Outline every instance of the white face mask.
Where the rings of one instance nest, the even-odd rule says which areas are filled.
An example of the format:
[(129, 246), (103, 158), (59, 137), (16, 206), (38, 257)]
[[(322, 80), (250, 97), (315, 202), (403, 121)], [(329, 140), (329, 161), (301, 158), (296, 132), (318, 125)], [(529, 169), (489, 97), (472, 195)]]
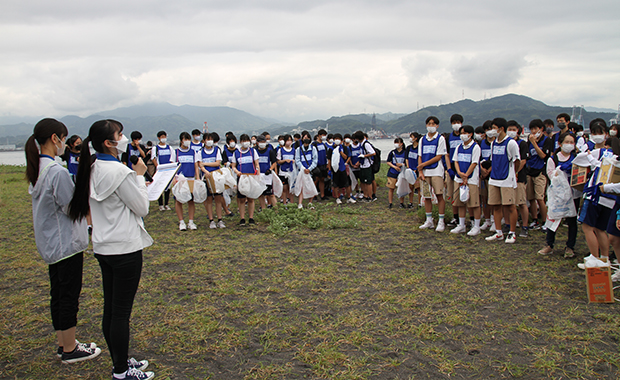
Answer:
[(394, 145), (395, 149), (399, 149), (400, 148), (400, 144), (398, 143), (394, 143)]
[(161, 138), (160, 141), (162, 144), (166, 144), (167, 142), (167, 138), (163, 137), (165, 138)]
[(498, 136), (498, 130), (496, 129), (491, 129), (487, 131), (486, 134), (488, 138), (493, 138)]
[(116, 146), (117, 151), (120, 153), (122, 153), (126, 152), (127, 145), (129, 141), (127, 137), (124, 135), (123, 135), (120, 140), (115, 141), (117, 145)]
[[(609, 135), (612, 136), (616, 136), (617, 134), (617, 130), (613, 130), (613, 129), (609, 131)], [(578, 132), (578, 136), (582, 136), (583, 134), (583, 132)]]
[(563, 144), (561, 148), (563, 153), (569, 153), (573, 151), (575, 147), (575, 145), (573, 144)]
[(482, 141), (483, 137), (483, 135), (481, 134), (475, 134), (474, 137), (476, 141)]
[(247, 149), (248, 148), (250, 147), (250, 142), (246, 141), (245, 141), (241, 143), (243, 148)]
[(517, 131), (507, 131), (507, 133), (506, 133), (508, 137), (515, 139), (517, 135)]
[(334, 140), (332, 139), (331, 138), (328, 142), (329, 144), (333, 144)]
[(346, 138), (345, 141), (345, 143), (350, 144), (351, 143), (351, 139), (350, 138)]
[(193, 136), (194, 141), (197, 143), (200, 141), (200, 136)]
[(266, 139), (266, 143), (268, 144), (272, 141), (270, 139)]
[(260, 149), (265, 149), (267, 145), (267, 143), (265, 142), (260, 142), (262, 143), (258, 143), (259, 150)]
[(341, 140), (339, 139), (335, 139), (334, 142), (334, 144), (339, 145), (341, 144)]
[(280, 146), (284, 146), (285, 145), (285, 141), (283, 140), (279, 140), (279, 144)]
[(191, 142), (188, 140), (184, 140), (182, 143), (183, 147), (187, 148), (188, 147), (189, 147)]
[(462, 125), (463, 124), (458, 123), (456, 124), (452, 124), (452, 128), (454, 132), (458, 132), (460, 129)]
[(409, 138), (409, 142), (412, 143), (413, 143), (414, 139), (413, 138)]
[(605, 135), (593, 135), (592, 134), (591, 139), (595, 144), (600, 144), (604, 142), (605, 140)]
[(205, 144), (208, 147), (212, 147), (214, 144), (215, 143), (211, 140), (207, 140)]
[(235, 148), (236, 147), (236, 143), (233, 141), (232, 140), (229, 144), (230, 149), (231, 148)]
[(429, 134), (433, 134), (437, 131), (437, 127), (427, 127), (427, 131)]
[(256, 140), (252, 139), (251, 142), (251, 143), (253, 146), (256, 145)]
[(466, 142), (470, 140), (470, 135), (468, 134), (461, 134), (460, 137), (461, 141)]
[(542, 134), (543, 133), (539, 131), (538, 133), (534, 134), (534, 136), (536, 139), (540, 138), (540, 137)]
[(61, 140), (59, 138), (60, 142), (60, 146), (56, 145), (57, 150), (57, 154), (55, 155), (59, 156), (63, 155), (65, 151), (65, 143)]
[(327, 136), (321, 136), (321, 141), (326, 142), (327, 140)]

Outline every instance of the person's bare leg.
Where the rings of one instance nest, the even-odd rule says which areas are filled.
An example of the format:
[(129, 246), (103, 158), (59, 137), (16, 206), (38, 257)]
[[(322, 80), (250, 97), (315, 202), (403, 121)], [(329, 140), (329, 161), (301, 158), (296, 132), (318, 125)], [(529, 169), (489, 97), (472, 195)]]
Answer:
[(189, 201), (188, 204), (188, 216), (189, 220), (194, 220), (195, 209), (195, 205), (194, 201)]
[(238, 208), (240, 216), (241, 219), (245, 219), (245, 203), (246, 199), (244, 198), (237, 198)]
[(180, 202), (176, 201), (175, 202), (175, 210), (179, 221), (182, 221), (183, 219), (183, 206)]
[(61, 348), (62, 346), (64, 352), (72, 352), (75, 348), (75, 342), (76, 326), (62, 331), (56, 331), (57, 334), (58, 344)]
[[(446, 203), (444, 199), (443, 195), (439, 194), (440, 195), (436, 195), (438, 203), (438, 210), (439, 214), (445, 214), (445, 211)], [(432, 207), (432, 202), (431, 205)]]
[(609, 254), (609, 238), (607, 232), (602, 230), (596, 229), (595, 228), (595, 232), (597, 237), (600, 253), (600, 257), (604, 257), (608, 258)]
[(582, 224), (582, 230), (585, 236), (588, 247), (591, 255), (596, 256), (594, 257), (599, 257), (599, 241), (594, 228), (586, 224)]
[(253, 199), (248, 199), (248, 207), (249, 219), (253, 219), (255, 206), (255, 200)]
[[(213, 220), (213, 209), (212, 205), (213, 201), (213, 197), (211, 196), (209, 196), (204, 204), (205, 205), (205, 209), (207, 212), (208, 218), (209, 220)], [(218, 203), (217, 201), (216, 204)]]

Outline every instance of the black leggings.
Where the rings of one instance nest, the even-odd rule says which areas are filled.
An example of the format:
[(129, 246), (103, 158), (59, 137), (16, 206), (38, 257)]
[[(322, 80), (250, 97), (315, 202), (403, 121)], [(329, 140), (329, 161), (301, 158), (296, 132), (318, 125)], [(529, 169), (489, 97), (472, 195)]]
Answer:
[(100, 264), (102, 275), (104, 298), (104, 308), (102, 326), (104, 336), (112, 357), (115, 373), (121, 373), (127, 370), (128, 351), (130, 330), (129, 324), (134, 298), (140, 281), (142, 265), (142, 249), (133, 253), (117, 255), (106, 255), (94, 254)]
[[(566, 247), (574, 250), (576, 242), (578, 230), (577, 221), (577, 216), (573, 217), (565, 218), (564, 219), (568, 226), (568, 236), (567, 240)], [(546, 242), (549, 247), (554, 248), (556, 232), (551, 230), (552, 229), (547, 229)], [(576, 210), (579, 210), (580, 198), (578, 198), (574, 200)]]
[(169, 190), (165, 190), (163, 194), (159, 197), (158, 202), (159, 206), (168, 205), (171, 191), (171, 189), (167, 189)]
[(50, 305), (52, 322), (53, 326), (56, 331), (65, 331), (77, 325), (77, 315), (79, 307), (79, 298), (81, 291), (82, 283), (83, 261), (83, 251), (49, 266), (50, 288)]

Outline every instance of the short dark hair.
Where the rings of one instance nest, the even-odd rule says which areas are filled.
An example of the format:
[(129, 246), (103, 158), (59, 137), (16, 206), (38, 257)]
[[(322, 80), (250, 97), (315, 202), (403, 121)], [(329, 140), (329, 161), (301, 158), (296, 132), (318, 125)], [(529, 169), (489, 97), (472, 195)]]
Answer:
[(166, 132), (162, 130), (163, 131), (159, 131), (157, 134), (157, 137), (160, 138), (162, 136), (167, 136), (167, 133)]
[(337, 133), (333, 135), (334, 140), (337, 139), (338, 139), (342, 140), (343, 138), (341, 134), (339, 133)]
[(256, 137), (257, 142), (266, 142), (266, 138), (264, 134), (263, 136), (262, 134), (258, 136), (257, 135), (257, 139)]
[(595, 123), (594, 125), (590, 125), (590, 134), (604, 134), (606, 133), (606, 129), (604, 125), (600, 123)]
[(192, 130), (191, 134), (194, 135), (202, 135), (201, 131), (197, 129), (193, 129), (195, 130)]
[(492, 129), (492, 120), (487, 120), (483, 123), (482, 128), (483, 128), (485, 132), (491, 129)]
[(249, 141), (251, 140), (249, 135), (245, 133), (240, 135), (239, 141), (243, 142), (244, 141)]
[(132, 131), (130, 135), (132, 141), (137, 139), (141, 139), (142, 138), (142, 134), (138, 131)]
[(440, 122), (438, 118), (434, 116), (430, 116), (426, 119), (425, 124), (428, 124), (431, 120), (437, 125), (439, 125)]
[(301, 138), (301, 135), (298, 133), (296, 133), (291, 137), (299, 139)]
[(545, 126), (549, 125), (554, 126), (555, 124), (553, 120), (551, 119), (545, 119), (543, 122)]
[(212, 139), (215, 144), (216, 144), (220, 141), (220, 137), (218, 133), (214, 132), (211, 132), (210, 134)]
[(563, 118), (566, 122), (570, 122), (571, 116), (566, 113), (559, 113), (561, 114), (557, 115), (556, 120), (560, 118)]
[(479, 134), (483, 134), (485, 133), (485, 129), (481, 126), (480, 126), (476, 128), (475, 129), (474, 133)]
[(506, 120), (503, 118), (499, 117), (493, 119), (492, 124), (493, 125), (497, 126), (499, 128), (503, 128), (504, 131), (508, 130), (507, 129), (508, 124)]
[(226, 143), (228, 144), (232, 141), (237, 142), (237, 139), (235, 135), (231, 133), (226, 135)]
[(450, 118), (450, 123), (459, 122), (459, 123), (463, 123), (464, 120), (462, 115), (458, 114), (453, 114)]
[(541, 130), (545, 128), (545, 126), (542, 120), (540, 119), (534, 119), (530, 121), (529, 125), (529, 129), (536, 128), (541, 129)]
[(474, 131), (474, 129), (472, 126), (468, 125), (464, 125), (459, 129), (459, 133), (461, 134), (464, 133), (468, 133), (473, 135)]
[(604, 128), (605, 130), (607, 127), (605, 120), (601, 118), (594, 118), (590, 123), (590, 129), (591, 129), (593, 125), (597, 124), (601, 124)]
[(319, 129), (317, 133), (317, 135), (327, 135), (327, 131), (324, 129)]
[(181, 134), (179, 136), (179, 140), (182, 141), (185, 139), (187, 140), (191, 140), (191, 137), (189, 133), (184, 131), (185, 132), (181, 132)]

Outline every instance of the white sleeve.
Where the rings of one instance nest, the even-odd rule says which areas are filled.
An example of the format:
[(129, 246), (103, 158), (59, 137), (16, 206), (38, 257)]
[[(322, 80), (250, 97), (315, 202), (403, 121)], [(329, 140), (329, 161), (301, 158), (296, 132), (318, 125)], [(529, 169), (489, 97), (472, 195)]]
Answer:
[[(472, 154), (472, 160), (471, 162), (476, 164), (480, 161), (481, 153), (481, 149), (479, 145), (475, 144)], [(456, 162), (456, 159), (455, 160)]]
[(202, 153), (199, 149), (198, 151), (195, 151), (194, 160), (196, 162), (202, 162)]
[(222, 157), (221, 152), (219, 148), (217, 148), (216, 159), (216, 161), (222, 161)]
[(447, 154), (446, 143), (444, 137), (440, 135), (438, 138), (439, 138), (439, 140), (436, 155), (441, 156), (441, 155), (445, 155)]
[(144, 176), (139, 176), (134, 172), (127, 175), (115, 192), (127, 207), (129, 207), (133, 213), (140, 217), (144, 217), (148, 215), (149, 207), (148, 195), (146, 186)]
[(553, 159), (553, 158), (549, 157), (547, 161), (547, 175), (550, 179), (551, 178), (553, 173), (555, 170), (555, 163)]
[(176, 162), (176, 150), (171, 148), (170, 146), (169, 148), (171, 153), (170, 154), (170, 162)]
[(156, 154), (157, 148), (156, 144), (151, 150), (151, 159), (154, 160), (155, 160), (157, 155)]
[(603, 185), (603, 191), (606, 193), (613, 193), (620, 194), (620, 183), (609, 183), (611, 184), (607, 184)]
[(422, 157), (422, 142), (423, 138), (420, 138), (419, 144), (418, 147), (418, 157)]
[(520, 157), (519, 147), (515, 140), (511, 139), (507, 145), (508, 155), (509, 160), (512, 162), (522, 159)]

